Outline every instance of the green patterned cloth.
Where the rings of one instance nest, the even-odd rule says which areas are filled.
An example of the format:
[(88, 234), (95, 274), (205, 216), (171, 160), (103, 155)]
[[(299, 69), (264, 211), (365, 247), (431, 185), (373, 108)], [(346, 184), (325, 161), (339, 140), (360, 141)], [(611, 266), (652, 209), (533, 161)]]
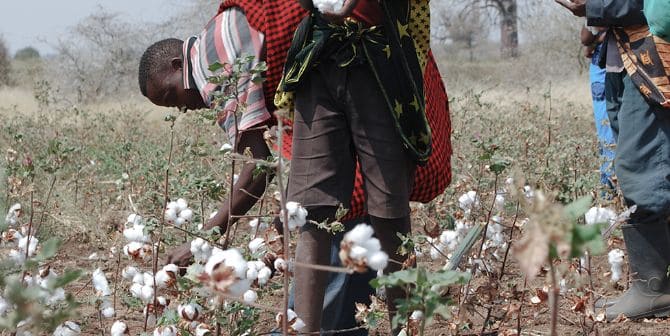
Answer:
[(418, 59), (414, 41), (410, 33), (410, 2), (406, 0), (389, 0), (381, 3), (385, 15), (383, 26), (367, 27), (359, 22), (348, 20), (342, 25), (328, 23), (317, 13), (313, 13), (304, 19), (296, 31), (286, 62), (282, 79), (279, 86), (279, 97), (285, 97), (285, 93), (293, 93), (306, 72), (316, 65), (320, 59), (328, 58), (335, 61), (342, 67), (365, 63), (369, 65), (384, 95), (388, 110), (394, 117), (396, 127), (405, 147), (418, 164), (425, 164), (432, 152), (431, 131), (426, 118), (422, 71)]

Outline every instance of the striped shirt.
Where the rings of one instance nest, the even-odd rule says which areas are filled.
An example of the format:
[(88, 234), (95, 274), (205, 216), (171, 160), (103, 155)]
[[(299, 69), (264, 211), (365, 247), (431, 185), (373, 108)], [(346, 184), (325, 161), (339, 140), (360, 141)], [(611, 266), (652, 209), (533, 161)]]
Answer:
[[(254, 55), (254, 60), (248, 64), (246, 70), (250, 70), (263, 60), (263, 54), (264, 34), (250, 26), (243, 12), (237, 8), (229, 8), (213, 18), (199, 35), (193, 36), (184, 41), (183, 54), (186, 61), (184, 65), (184, 88), (189, 89), (198, 89), (206, 105), (214, 108), (214, 94), (221, 88), (217, 84), (209, 83), (208, 78), (215, 75), (209, 69), (212, 64), (233, 65), (236, 59)], [(238, 100), (230, 99), (219, 106), (218, 123), (228, 134), (233, 144), (237, 131), (243, 131), (256, 126), (272, 117), (266, 106), (262, 84), (256, 84), (247, 76), (238, 82), (239, 102), (245, 107), (241, 114), (237, 116), (237, 125), (235, 125), (235, 112), (238, 107)]]

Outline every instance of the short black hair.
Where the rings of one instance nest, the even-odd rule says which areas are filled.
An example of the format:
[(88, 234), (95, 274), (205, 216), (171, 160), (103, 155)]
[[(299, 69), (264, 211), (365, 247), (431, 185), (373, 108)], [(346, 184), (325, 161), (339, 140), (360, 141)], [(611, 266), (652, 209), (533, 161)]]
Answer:
[(143, 95), (147, 97), (147, 82), (161, 70), (164, 64), (174, 57), (180, 57), (182, 52), (183, 41), (175, 38), (169, 38), (156, 42), (148, 47), (140, 59), (138, 77), (140, 89)]

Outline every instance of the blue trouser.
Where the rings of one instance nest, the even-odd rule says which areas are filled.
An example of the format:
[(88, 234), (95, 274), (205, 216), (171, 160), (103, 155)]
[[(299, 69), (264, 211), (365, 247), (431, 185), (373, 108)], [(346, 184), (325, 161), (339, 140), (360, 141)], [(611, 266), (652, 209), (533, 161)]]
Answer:
[(605, 97), (605, 78), (606, 73), (605, 69), (602, 69), (597, 65), (590, 63), (590, 77), (593, 106), (594, 118), (598, 142), (598, 148), (602, 161), (600, 168), (600, 182), (607, 187), (612, 188), (612, 177), (614, 169), (613, 164), (615, 154), (614, 147), (615, 143), (614, 136), (609, 120), (607, 112), (607, 103)]
[[(370, 304), (370, 296), (376, 294), (368, 282), (376, 277), (376, 273), (370, 270), (366, 273), (355, 273), (350, 275), (345, 273), (331, 273), (325, 293), (321, 327), (322, 331), (341, 330), (350, 329), (355, 327), (359, 324), (355, 321), (355, 303)], [(339, 255), (340, 242), (343, 238), (344, 233), (339, 233), (333, 237), (331, 247), (331, 265), (336, 266), (341, 266)], [(330, 335), (363, 336), (368, 336), (368, 329), (359, 329), (357, 330), (343, 333), (329, 334)], [(343, 223), (347, 231), (351, 229), (357, 224), (365, 222), (361, 218)], [(294, 308), (294, 285), (290, 287), (289, 307)]]
[(607, 109), (616, 142), (615, 172), (627, 205), (637, 205), (637, 210), (631, 217), (631, 222), (640, 223), (648, 223), (667, 220), (670, 213), (670, 110), (649, 104), (629, 77), (624, 73), (607, 73), (606, 80), (606, 87)]

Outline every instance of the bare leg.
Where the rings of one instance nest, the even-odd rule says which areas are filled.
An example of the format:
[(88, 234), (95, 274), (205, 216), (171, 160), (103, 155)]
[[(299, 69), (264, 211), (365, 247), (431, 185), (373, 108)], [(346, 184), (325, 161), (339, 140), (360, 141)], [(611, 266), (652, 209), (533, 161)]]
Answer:
[[(324, 296), (328, 278), (328, 272), (305, 268), (299, 268), (294, 271), (295, 279), (295, 310), (298, 317), (302, 319), (306, 326), (304, 332), (315, 332), (320, 331)], [(296, 251), (296, 262), (306, 264), (329, 265), (331, 252), (330, 250), (332, 235), (324, 230), (320, 229), (313, 225), (307, 224), (300, 234)], [(336, 209), (329, 209), (326, 211), (320, 209), (318, 210), (310, 210), (310, 219), (321, 222), (327, 218), (333, 218)], [(321, 214), (332, 213), (331, 217)]]
[[(392, 260), (402, 263), (406, 262), (407, 256), (403, 256), (397, 253), (398, 248), (400, 247), (401, 241), (396, 233), (408, 234), (411, 230), (411, 222), (409, 216), (395, 219), (387, 219), (371, 216), (371, 222), (377, 237), (380, 241), (383, 251), (387, 253)], [(394, 287), (392, 288), (386, 288), (386, 301), (389, 312), (389, 319), (392, 320), (397, 311), (395, 301), (406, 296), (405, 290), (401, 287)], [(402, 265), (394, 262), (390, 262), (384, 272), (386, 274), (392, 273), (401, 270)], [(397, 328), (393, 331), (393, 335), (397, 335), (401, 329)]]

